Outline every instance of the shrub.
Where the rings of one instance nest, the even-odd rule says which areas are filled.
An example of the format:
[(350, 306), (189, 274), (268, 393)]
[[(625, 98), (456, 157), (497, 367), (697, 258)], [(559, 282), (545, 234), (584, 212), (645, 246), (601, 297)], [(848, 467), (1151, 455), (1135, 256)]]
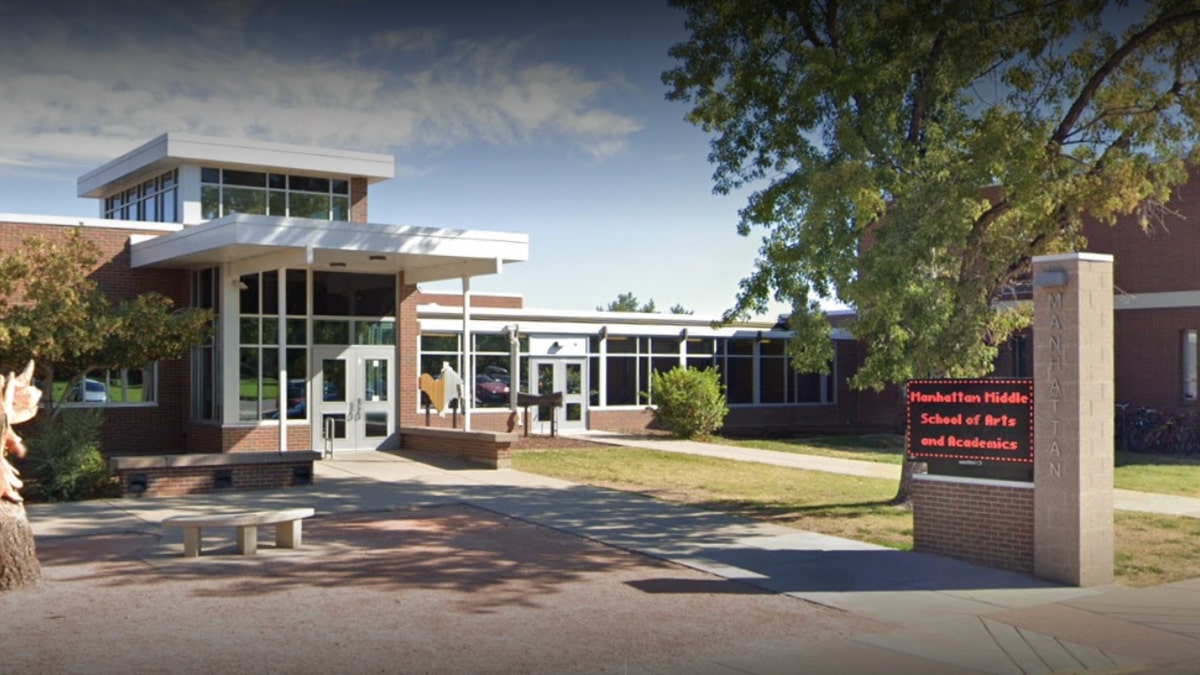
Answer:
[(721, 426), (728, 411), (720, 380), (719, 372), (711, 368), (700, 369), (676, 367), (668, 372), (653, 371), (651, 379), (652, 399), (656, 407), (654, 420), (675, 435), (684, 438), (706, 438)]
[(47, 418), (40, 426), (37, 437), (28, 440), (29, 453), (24, 463), (28, 468), (30, 482), (27, 494), (31, 499), (41, 501), (73, 501), (114, 495), (115, 487), (112, 474), (100, 451), (100, 433), (104, 414), (98, 409), (85, 410), (64, 410), (54, 419)]

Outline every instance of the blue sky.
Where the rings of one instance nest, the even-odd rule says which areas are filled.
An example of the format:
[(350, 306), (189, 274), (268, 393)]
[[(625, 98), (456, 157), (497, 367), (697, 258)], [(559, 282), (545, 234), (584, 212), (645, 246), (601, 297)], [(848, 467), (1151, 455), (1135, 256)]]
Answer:
[(168, 130), (394, 154), (397, 178), (371, 188), (371, 220), (388, 223), (529, 233), (531, 260), (473, 281), (472, 290), (523, 293), (527, 307), (588, 310), (629, 292), (664, 309), (676, 303), (702, 314), (718, 314), (732, 305), (739, 280), (751, 272), (762, 232), (743, 238), (736, 233), (737, 211), (747, 195), (713, 196), (706, 134), (683, 121), (687, 106), (666, 100), (660, 73), (672, 65), (666, 50), (686, 37), (682, 12), (652, 0), (389, 3), (350, 0), (174, 3), (151, 0), (65, 5), (0, 0), (6, 39), (0, 42), (0, 212), (96, 216), (96, 202), (74, 197), (78, 175)]

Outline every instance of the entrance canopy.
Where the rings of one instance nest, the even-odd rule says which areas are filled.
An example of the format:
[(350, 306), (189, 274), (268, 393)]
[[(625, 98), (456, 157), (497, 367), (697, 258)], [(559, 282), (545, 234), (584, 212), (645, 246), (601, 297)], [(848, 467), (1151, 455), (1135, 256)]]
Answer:
[(237, 267), (266, 269), (286, 267), (383, 274), (405, 273), (405, 282), (410, 284), (499, 273), (505, 263), (528, 261), (528, 234), (303, 219), (258, 215), (235, 214), (160, 236), (134, 238), (131, 244), (131, 267), (177, 268), (192, 269), (229, 264)]

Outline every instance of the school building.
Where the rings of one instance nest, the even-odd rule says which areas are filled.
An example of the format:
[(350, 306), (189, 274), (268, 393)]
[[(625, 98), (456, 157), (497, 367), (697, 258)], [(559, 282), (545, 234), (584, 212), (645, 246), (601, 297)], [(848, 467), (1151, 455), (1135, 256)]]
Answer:
[[(552, 414), (557, 431), (645, 429), (652, 419), (650, 372), (679, 366), (714, 366), (721, 372), (730, 408), (726, 431), (785, 432), (812, 428), (894, 427), (901, 404), (896, 392), (856, 392), (847, 387), (865, 348), (843, 331), (834, 332), (836, 358), (828, 375), (795, 373), (787, 356), (785, 319), (712, 327), (713, 317), (525, 308), (520, 295), (471, 293), (472, 278), (502, 273), (506, 265), (531, 264), (525, 233), (425, 228), (372, 221), (369, 211), (370, 186), (393, 177), (392, 156), (167, 133), (78, 178), (78, 195), (98, 200), (97, 218), (0, 214), (0, 246), (13, 247), (30, 235), (53, 235), (79, 226), (107, 255), (92, 276), (114, 298), (156, 289), (180, 305), (212, 308), (216, 316), (212, 340), (178, 362), (153, 363), (132, 371), (92, 373), (77, 405), (105, 408), (104, 452), (110, 456), (311, 452), (399, 447), (405, 430), (451, 427), (476, 432), (526, 433), (525, 417), (515, 393), (562, 392), (562, 406), (533, 410), (529, 432), (548, 433)], [(1088, 250), (1115, 255), (1117, 401), (1172, 410), (1193, 408), (1197, 395), (1197, 334), (1200, 319), (1200, 180), (1181, 187), (1169, 213), (1146, 232), (1130, 217), (1113, 226), (1088, 225)], [(462, 410), (443, 416), (418, 387), (423, 375), (439, 377), (446, 365), (463, 377)], [(1025, 335), (1003, 348), (996, 375), (1029, 376), (1032, 343)], [(422, 283), (459, 279), (462, 293), (424, 293)]]

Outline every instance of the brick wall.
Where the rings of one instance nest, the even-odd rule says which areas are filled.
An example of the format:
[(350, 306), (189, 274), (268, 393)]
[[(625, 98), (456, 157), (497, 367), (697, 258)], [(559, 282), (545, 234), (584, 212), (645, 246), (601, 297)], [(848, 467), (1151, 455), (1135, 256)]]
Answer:
[[(517, 427), (517, 417), (522, 413), (513, 413), (506, 408), (502, 409), (478, 409), (472, 412), (471, 420), (472, 430), (506, 433), (521, 433), (521, 429)], [(441, 417), (438, 412), (431, 409), (428, 416), (423, 409), (418, 415), (414, 427), (445, 429), (462, 429), (464, 424), (463, 417), (460, 413), (456, 419), (451, 411), (447, 411), (445, 417)]]
[[(116, 458), (114, 462), (123, 497), (164, 497), (207, 493), (226, 490), (276, 489), (311, 484), (313, 475), (312, 467), (314, 459), (312, 453), (297, 453), (295, 460), (277, 453), (270, 461), (209, 465), (205, 464), (208, 458), (192, 456), (186, 459), (196, 461), (198, 465), (170, 466), (170, 458), (165, 458), (155, 466), (140, 466), (135, 462), (120, 467), (123, 458)], [(218, 476), (229, 477), (228, 486), (216, 487)]]
[(1195, 254), (1200, 248), (1200, 230), (1195, 224), (1200, 217), (1200, 167), (1192, 169), (1189, 182), (1176, 190), (1167, 206), (1174, 213), (1164, 213), (1161, 222), (1151, 220), (1149, 228), (1143, 229), (1136, 215), (1123, 216), (1112, 226), (1090, 220), (1085, 221), (1084, 234), (1087, 240), (1086, 252), (1113, 254), (1114, 285), (1118, 294), (1192, 290), (1200, 290), (1200, 257)]
[[(105, 409), (105, 420), (101, 436), (102, 452), (106, 455), (180, 452), (188, 442), (183, 432), (188, 417), (190, 391), (188, 384), (189, 363), (186, 359), (159, 362), (157, 405), (125, 408), (111, 407)], [(190, 276), (186, 270), (130, 269), (129, 237), (134, 234), (145, 235), (148, 231), (105, 227), (85, 227), (84, 232), (102, 251), (101, 259), (89, 275), (108, 296), (115, 300), (131, 299), (144, 292), (154, 290), (171, 299), (177, 308), (189, 306)], [(0, 222), (0, 249), (11, 250), (20, 247), (26, 238), (36, 236), (58, 239), (67, 236), (74, 226), (13, 222)]]
[[(471, 300), (472, 308), (490, 308), (519, 309), (523, 307), (523, 300), (522, 296), (491, 295), (471, 293)], [(453, 293), (426, 293), (418, 292), (418, 304), (435, 304), (447, 307), (462, 307), (462, 295)]]
[(401, 272), (397, 282), (398, 291), (397, 316), (397, 348), (395, 360), (397, 367), (396, 404), (398, 412), (397, 427), (424, 425), (423, 415), (418, 411), (419, 401), (419, 365), (417, 359), (420, 330), (416, 307), (421, 303), (422, 295), (415, 285), (407, 285)]
[(368, 186), (365, 177), (352, 177), (350, 184), (350, 211), (349, 218), (351, 222), (365, 223), (369, 222), (368, 205)]
[(440, 429), (421, 428), (405, 428), (400, 430), (401, 450), (424, 452), (460, 459), (491, 468), (511, 468), (511, 445), (515, 440), (515, 434), (472, 431), (468, 432)]
[(1184, 412), (1197, 409), (1196, 401), (1184, 401), (1182, 397), (1182, 331), (1186, 329), (1200, 329), (1200, 307), (1127, 310), (1114, 312), (1114, 344), (1115, 400), (1119, 403), (1127, 403), (1164, 410)]
[(1034, 495), (1033, 484), (1006, 484), (999, 481), (977, 481), (949, 480), (915, 474), (912, 486), (913, 530), (914, 550), (950, 557), (985, 566), (1032, 574), (1034, 570)]

